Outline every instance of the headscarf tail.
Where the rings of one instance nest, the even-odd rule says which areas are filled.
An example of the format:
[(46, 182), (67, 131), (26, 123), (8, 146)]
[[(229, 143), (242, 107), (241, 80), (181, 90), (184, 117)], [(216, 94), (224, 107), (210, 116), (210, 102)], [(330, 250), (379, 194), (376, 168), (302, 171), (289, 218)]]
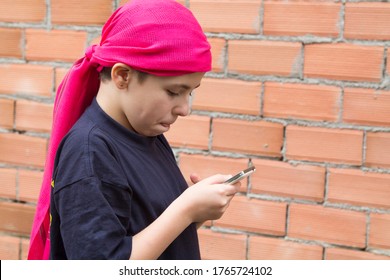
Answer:
[[(54, 104), (53, 117), (52, 132), (44, 171), (43, 180), (32, 229), (28, 257), (28, 259), (48, 259), (50, 248), (49, 234), (50, 222), (50, 197), (51, 187), (54, 187), (54, 182), (52, 182), (53, 168), (57, 149), (62, 139), (82, 114), (92, 101), (98, 90), (99, 86), (98, 72), (96, 68), (91, 67), (88, 56), (93, 47), (88, 50), (85, 58), (79, 59), (69, 71), (60, 85), (58, 89)], [(80, 84), (88, 83), (89, 86), (80, 91), (74, 90), (80, 88)]]

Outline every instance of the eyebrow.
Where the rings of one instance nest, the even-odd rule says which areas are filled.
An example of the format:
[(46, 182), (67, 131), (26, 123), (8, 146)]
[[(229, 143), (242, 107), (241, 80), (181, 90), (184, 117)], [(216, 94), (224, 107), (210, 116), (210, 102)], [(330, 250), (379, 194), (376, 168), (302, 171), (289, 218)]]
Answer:
[[(182, 88), (186, 90), (190, 90), (191, 88), (191, 87), (185, 84), (174, 84), (171, 86), (178, 87)], [(198, 85), (194, 87), (194, 89), (199, 87), (200, 85), (199, 83)]]

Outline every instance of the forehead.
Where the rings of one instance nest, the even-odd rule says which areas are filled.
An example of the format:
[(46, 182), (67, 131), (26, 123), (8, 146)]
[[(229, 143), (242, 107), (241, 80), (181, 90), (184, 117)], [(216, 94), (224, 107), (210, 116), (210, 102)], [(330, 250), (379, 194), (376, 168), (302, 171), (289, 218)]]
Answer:
[(204, 74), (205, 73), (197, 72), (195, 73), (187, 74), (179, 76), (162, 77), (154, 76), (156, 82), (157, 82), (163, 86), (176, 87), (174, 88), (186, 90), (191, 90), (199, 86), (202, 78), (203, 78)]

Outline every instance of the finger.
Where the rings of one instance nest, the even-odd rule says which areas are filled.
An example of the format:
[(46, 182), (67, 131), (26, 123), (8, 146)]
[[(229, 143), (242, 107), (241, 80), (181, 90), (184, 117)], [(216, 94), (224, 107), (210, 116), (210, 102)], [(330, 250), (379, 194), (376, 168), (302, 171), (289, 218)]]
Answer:
[(240, 190), (241, 186), (241, 182), (239, 182), (241, 181), (237, 182), (234, 184), (232, 185), (236, 188), (236, 192), (238, 192)]
[(222, 184), (231, 177), (231, 175), (227, 175), (217, 174), (206, 178), (201, 181), (204, 182), (208, 184)]
[(225, 185), (221, 185), (224, 189), (224, 195), (228, 196), (232, 196), (236, 194), (238, 192), (239, 188), (236, 187), (236, 184), (232, 185), (228, 185), (224, 184)]
[(227, 209), (230, 205), (231, 198), (225, 205), (222, 209), (222, 212), (225, 213)]
[(197, 174), (196, 173), (192, 173), (190, 176), (190, 179), (193, 184), (195, 184), (199, 182), (200, 180), (201, 182), (201, 177)]

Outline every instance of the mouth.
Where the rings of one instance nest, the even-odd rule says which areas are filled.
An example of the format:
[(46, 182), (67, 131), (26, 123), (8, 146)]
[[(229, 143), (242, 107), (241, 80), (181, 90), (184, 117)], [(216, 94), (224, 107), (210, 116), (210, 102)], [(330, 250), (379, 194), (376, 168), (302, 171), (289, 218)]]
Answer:
[(169, 129), (171, 125), (170, 123), (161, 123), (161, 127), (162, 126)]
[(159, 124), (165, 128), (169, 129), (171, 126), (171, 125), (175, 123), (176, 119), (175, 120), (165, 121), (167, 122), (162, 122)]

